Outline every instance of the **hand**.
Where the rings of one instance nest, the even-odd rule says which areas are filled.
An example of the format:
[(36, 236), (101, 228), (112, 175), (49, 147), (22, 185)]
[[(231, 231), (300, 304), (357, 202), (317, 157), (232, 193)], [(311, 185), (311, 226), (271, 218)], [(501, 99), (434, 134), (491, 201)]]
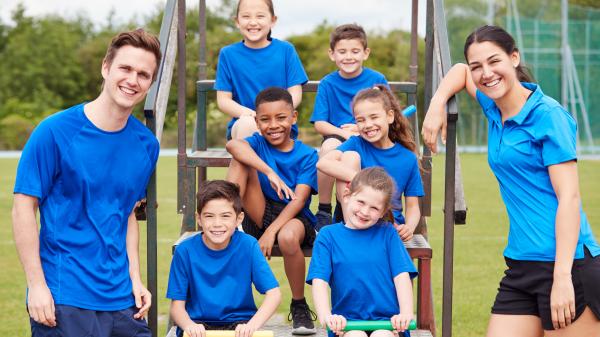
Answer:
[(43, 285), (36, 285), (28, 288), (28, 300), (27, 302), (29, 314), (32, 319), (38, 323), (51, 327), (55, 327), (56, 325), (55, 308), (53, 298), (48, 286), (44, 283)]
[(151, 293), (145, 288), (141, 281), (132, 281), (132, 290), (135, 300), (135, 306), (139, 309), (138, 313), (134, 314), (134, 319), (142, 319), (147, 313), (151, 305), (151, 301), (152, 297)]
[(575, 310), (574, 290), (571, 275), (569, 274), (564, 276), (554, 277), (553, 283), (550, 296), (551, 316), (554, 329), (564, 328), (572, 323), (576, 313)]
[(437, 153), (437, 135), (441, 130), (441, 140), (444, 145), (446, 142), (447, 116), (445, 104), (440, 104), (431, 99), (429, 108), (424, 119), (421, 133), (423, 138), (424, 143), (428, 146), (433, 153)]
[(322, 325), (325, 325), (333, 332), (338, 335), (342, 336), (344, 332), (343, 330), (346, 326), (346, 320), (344, 316), (340, 315), (329, 315), (325, 317), (324, 324), (322, 321)]
[(183, 329), (186, 334), (190, 337), (204, 337), (206, 336), (206, 332), (205, 327), (201, 324), (192, 323)]
[(256, 116), (256, 112), (254, 110), (248, 109), (247, 109), (238, 117), (241, 118), (246, 117), (255, 118)]
[(347, 123), (349, 124), (344, 124), (340, 126), (341, 129), (352, 133), (358, 135), (358, 129), (357, 125), (352, 123)]
[(413, 226), (405, 224), (400, 225), (394, 222), (394, 226), (397, 231), (398, 235), (399, 235), (403, 242), (410, 241), (408, 240), (412, 239), (415, 228)]
[(253, 324), (249, 323), (245, 324), (239, 324), (236, 326), (235, 333), (235, 337), (251, 337), (258, 328), (258, 327)]
[(271, 187), (275, 190), (277, 194), (280, 199), (290, 199), (292, 200), (296, 198), (295, 194), (285, 183), (275, 172), (271, 171), (267, 176), (271, 185)]
[(269, 228), (268, 227), (258, 241), (259, 246), (261, 250), (261, 251), (266, 258), (270, 260), (271, 256), (272, 249), (275, 241), (276, 235), (278, 233), (276, 233)]
[(411, 320), (415, 319), (412, 313), (408, 314), (404, 314), (400, 313), (391, 317), (391, 322), (393, 327), (395, 331), (400, 332), (404, 332), (409, 327)]

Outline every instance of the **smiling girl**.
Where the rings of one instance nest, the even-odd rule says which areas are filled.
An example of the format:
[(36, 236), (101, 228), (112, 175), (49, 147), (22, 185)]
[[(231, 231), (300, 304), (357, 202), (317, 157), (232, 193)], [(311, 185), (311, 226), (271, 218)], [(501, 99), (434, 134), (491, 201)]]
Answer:
[(543, 93), (522, 69), (520, 55), (512, 37), (500, 27), (484, 26), (474, 31), (466, 40), (464, 51), (467, 64), (457, 64), (448, 72), (431, 101), (422, 129), (424, 141), (435, 153), (438, 132), (442, 132), (442, 141), (445, 141), (446, 123), (445, 104), (450, 97), (464, 89), (479, 102), (488, 121), (488, 162), (498, 181), (509, 219), (508, 243), (504, 251), (507, 269), (499, 287), (488, 328), (487, 337), (504, 336), (600, 336), (600, 247), (594, 237), (581, 204), (577, 171), (576, 142), (576, 121), (558, 102)]
[[(254, 101), (257, 94), (265, 88), (275, 86), (287, 89), (292, 96), (295, 108), (300, 104), (302, 97), (302, 84), (306, 83), (308, 79), (297, 53), (292, 44), (271, 37), (271, 31), (277, 20), (275, 14), (272, 0), (240, 0), (237, 7), (235, 21), (236, 25), (243, 37), (242, 41), (225, 47), (220, 50), (215, 85), (217, 92), (217, 104), (219, 109), (232, 117), (227, 129), (227, 139), (242, 139), (249, 136), (258, 131), (255, 120), (256, 115)], [(296, 139), (298, 132), (295, 123), (292, 130), (292, 137)]]

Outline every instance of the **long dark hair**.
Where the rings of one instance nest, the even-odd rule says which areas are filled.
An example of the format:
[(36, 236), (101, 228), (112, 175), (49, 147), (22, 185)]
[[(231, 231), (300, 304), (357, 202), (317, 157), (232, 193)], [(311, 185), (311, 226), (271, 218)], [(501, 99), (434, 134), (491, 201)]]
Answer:
[[(505, 51), (509, 55), (515, 52), (519, 52), (519, 51), (512, 36), (501, 27), (488, 25), (485, 25), (478, 28), (467, 37), (464, 47), (464, 53), (465, 59), (468, 63), (467, 53), (469, 48), (473, 43), (490, 42), (496, 45)], [(534, 82), (533, 78), (527, 69), (520, 64), (515, 68), (519, 81), (524, 82)]]

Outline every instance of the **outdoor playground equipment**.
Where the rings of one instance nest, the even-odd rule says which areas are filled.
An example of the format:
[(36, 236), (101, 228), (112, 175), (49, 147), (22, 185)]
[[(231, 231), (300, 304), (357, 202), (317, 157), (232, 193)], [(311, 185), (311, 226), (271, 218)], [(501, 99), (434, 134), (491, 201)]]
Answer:
[[(206, 333), (206, 337), (235, 337), (235, 331), (229, 330), (207, 330)], [(272, 331), (255, 331), (252, 336), (253, 337), (274, 337), (274, 332)], [(189, 335), (188, 334), (184, 332), (183, 337), (189, 337)]]
[[(199, 183), (206, 179), (206, 167), (227, 167), (232, 157), (224, 150), (208, 149), (206, 140), (208, 92), (213, 90), (214, 80), (206, 80), (206, 0), (199, 0), (199, 75), (196, 83), (197, 105), (192, 153), (186, 153), (186, 44), (186, 9), (184, 0), (167, 0), (160, 33), (161, 49), (164, 56), (159, 67), (158, 76), (148, 94), (144, 107), (147, 126), (161, 139), (171, 81), (175, 62), (178, 63), (177, 103), (178, 117), (178, 193), (177, 198), (178, 212), (182, 214), (181, 239), (190, 236), (197, 231), (195, 219), (195, 194)], [(408, 105), (420, 105), (419, 111), (427, 111), (430, 99), (441, 78), (451, 66), (446, 24), (442, 0), (426, 0), (426, 12), (424, 102), (417, 102), (418, 50), (417, 24), (419, 0), (412, 0), (411, 44), (409, 78), (406, 82), (390, 81), (389, 85), (394, 93), (405, 96)], [(443, 273), (442, 316), (442, 337), (452, 337), (452, 284), (454, 225), (466, 223), (466, 210), (456, 146), (456, 123), (458, 116), (456, 100), (452, 98), (448, 104), (448, 115), (445, 168)], [(432, 250), (427, 240), (427, 217), (431, 217), (431, 152), (424, 146), (421, 153), (421, 165), (424, 170), (423, 181), (426, 195), (420, 200), (421, 218), (413, 239), (405, 244), (410, 256), (418, 261), (417, 296), (417, 330), (410, 331), (413, 337), (435, 336), (436, 332), (433, 310), (433, 299), (431, 285), (431, 266)], [(157, 294), (157, 253), (156, 178), (154, 174), (148, 185), (146, 211), (144, 215), (147, 219), (147, 256), (148, 288), (153, 294)], [(149, 324), (154, 336), (158, 336), (157, 307), (153, 305), (149, 312)], [(420, 132), (418, 115), (414, 112), (410, 119), (418, 146)], [(316, 92), (319, 81), (310, 81), (302, 87), (304, 92)], [(280, 256), (279, 250), (274, 246), (273, 256)], [(289, 327), (284, 334), (276, 331), (277, 336), (289, 335)], [(311, 249), (304, 249), (305, 256), (311, 256)]]
[[(350, 331), (357, 330), (364, 331), (387, 330), (394, 330), (394, 329), (390, 321), (347, 321), (346, 327), (342, 331)], [(409, 325), (408, 330), (415, 330), (417, 327), (416, 321), (412, 319)]]

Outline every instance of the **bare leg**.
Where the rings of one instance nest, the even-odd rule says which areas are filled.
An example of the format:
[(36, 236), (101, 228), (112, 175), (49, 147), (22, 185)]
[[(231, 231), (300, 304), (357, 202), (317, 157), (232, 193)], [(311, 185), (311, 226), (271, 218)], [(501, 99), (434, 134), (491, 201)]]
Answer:
[(259, 132), (256, 123), (255, 119), (251, 117), (242, 117), (235, 122), (232, 127), (231, 131), (231, 135), (232, 139), (243, 139), (250, 136), (256, 132)]
[(598, 320), (589, 307), (586, 307), (584, 311), (580, 317), (574, 322), (570, 325), (563, 329), (548, 331), (544, 331), (544, 336), (549, 337), (564, 337), (577, 336), (596, 337), (600, 337), (600, 320)]
[(283, 257), (285, 273), (286, 273), (292, 294), (292, 299), (300, 299), (304, 298), (305, 263), (305, 258), (301, 248), (301, 244), (305, 236), (304, 224), (299, 219), (290, 219), (280, 230), (277, 236), (278, 243)]
[(262, 191), (256, 170), (232, 158), (225, 180), (238, 184), (240, 188), (240, 194), (245, 212), (245, 215), (250, 217), (255, 224), (259, 227), (262, 227), (263, 218), (265, 206), (265, 198)]
[(377, 330), (372, 332), (371, 337), (397, 337), (398, 335), (398, 334), (388, 330)]
[[(349, 331), (345, 333), (344, 333), (343, 337), (367, 337), (367, 334), (363, 331), (356, 330), (352, 331)], [(372, 334), (371, 336), (373, 336)]]
[(489, 323), (486, 337), (504, 337), (508, 336), (531, 337), (543, 337), (543, 332), (540, 318), (532, 315), (508, 315), (492, 314)]
[[(317, 173), (319, 195), (319, 203), (327, 204), (331, 204), (332, 195), (332, 191), (335, 179), (334, 178), (319, 171)], [(338, 139), (332, 138), (328, 138), (322, 145), (319, 154), (319, 158), (321, 158), (328, 153), (333, 150), (337, 148), (341, 143)]]

